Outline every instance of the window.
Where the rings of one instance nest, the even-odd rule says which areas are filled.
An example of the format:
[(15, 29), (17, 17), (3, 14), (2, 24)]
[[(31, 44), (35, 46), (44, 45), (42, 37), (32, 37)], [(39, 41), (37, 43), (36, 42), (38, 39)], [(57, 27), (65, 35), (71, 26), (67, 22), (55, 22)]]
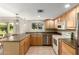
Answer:
[(32, 23), (32, 29), (37, 30), (35, 29), (39, 30), (43, 29), (43, 24), (39, 22), (40, 23)]
[(0, 34), (1, 36), (5, 35), (8, 31), (7, 30), (7, 23), (0, 23)]

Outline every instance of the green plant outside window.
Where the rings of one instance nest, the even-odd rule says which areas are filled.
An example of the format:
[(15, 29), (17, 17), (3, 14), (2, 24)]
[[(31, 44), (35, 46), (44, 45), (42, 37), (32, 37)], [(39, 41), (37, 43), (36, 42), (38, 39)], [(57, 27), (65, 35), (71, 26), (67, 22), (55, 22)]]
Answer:
[(13, 33), (14, 29), (13, 31), (13, 23), (0, 23), (0, 36), (2, 36), (8, 33)]

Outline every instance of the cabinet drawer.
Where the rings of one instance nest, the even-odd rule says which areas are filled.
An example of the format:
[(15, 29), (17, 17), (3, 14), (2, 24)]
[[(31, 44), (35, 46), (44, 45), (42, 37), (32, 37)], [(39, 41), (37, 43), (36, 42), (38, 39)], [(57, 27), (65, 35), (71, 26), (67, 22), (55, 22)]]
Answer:
[(25, 39), (24, 39), (20, 42), (20, 46), (23, 46), (25, 41)]
[(24, 51), (25, 53), (24, 49), (24, 45), (22, 46), (20, 46), (20, 54), (23, 55), (24, 55)]

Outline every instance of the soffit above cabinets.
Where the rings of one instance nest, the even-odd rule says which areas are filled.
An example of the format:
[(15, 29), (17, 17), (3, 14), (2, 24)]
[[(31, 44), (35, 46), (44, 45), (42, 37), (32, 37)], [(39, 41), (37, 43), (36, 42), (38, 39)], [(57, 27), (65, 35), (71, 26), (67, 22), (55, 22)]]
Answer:
[[(15, 14), (17, 13), (22, 17), (23, 17), (27, 20), (45, 20), (47, 18), (54, 18), (58, 16), (69, 9), (75, 6), (76, 5), (78, 4), (73, 3), (69, 5), (71, 5), (70, 8), (66, 9), (65, 10), (64, 5), (67, 3), (0, 3), (0, 8), (3, 8)], [(43, 10), (43, 12), (39, 13), (37, 11), (39, 10)], [(39, 16), (41, 17), (38, 17)]]

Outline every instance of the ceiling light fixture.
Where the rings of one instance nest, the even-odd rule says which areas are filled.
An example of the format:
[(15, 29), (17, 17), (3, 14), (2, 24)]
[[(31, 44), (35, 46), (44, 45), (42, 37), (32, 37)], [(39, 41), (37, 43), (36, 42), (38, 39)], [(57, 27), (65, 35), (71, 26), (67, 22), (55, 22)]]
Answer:
[(70, 6), (70, 4), (66, 4), (65, 7), (65, 8), (69, 8)]
[(43, 11), (44, 10), (40, 9), (36, 11), (39, 13), (42, 13)]

